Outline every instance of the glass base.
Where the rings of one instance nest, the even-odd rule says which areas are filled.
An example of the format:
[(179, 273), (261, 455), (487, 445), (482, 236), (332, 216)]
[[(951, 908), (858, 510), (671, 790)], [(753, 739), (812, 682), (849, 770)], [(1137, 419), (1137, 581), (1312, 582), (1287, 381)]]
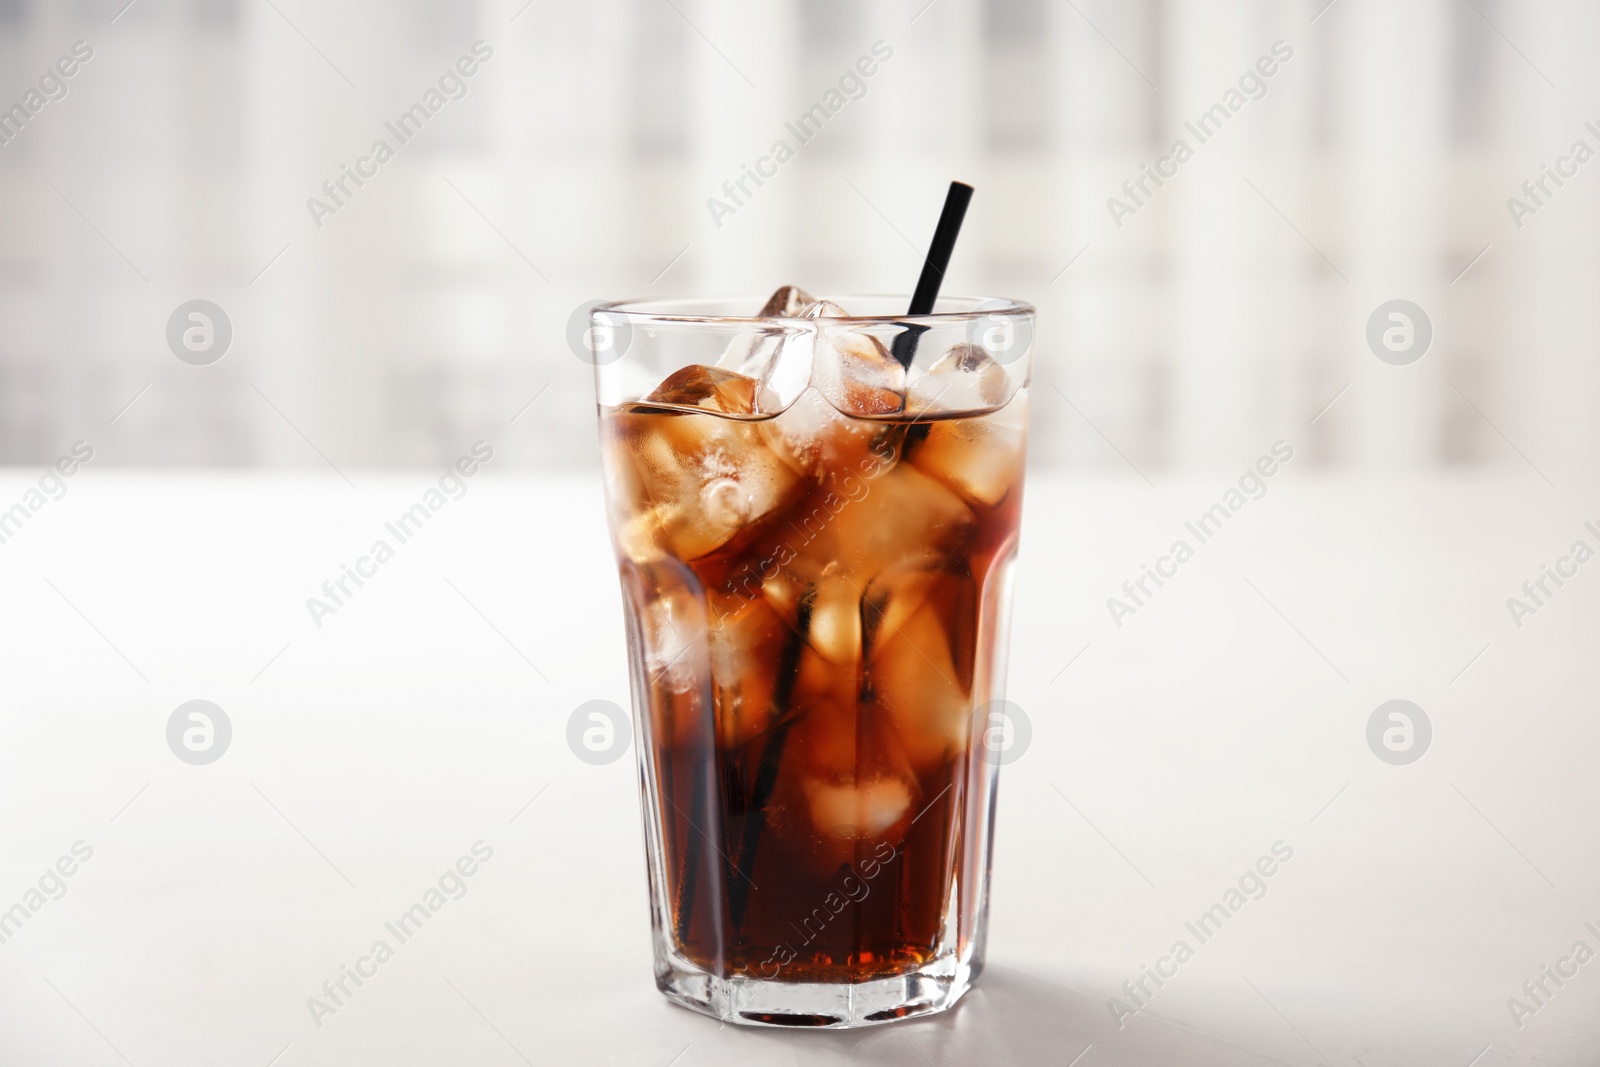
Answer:
[(970, 988), (980, 969), (950, 957), (905, 974), (853, 983), (807, 983), (744, 977), (723, 978), (709, 973), (674, 955), (657, 977), (658, 988), (672, 1001), (693, 1010), (737, 1025), (841, 1029), (865, 1027), (949, 1010)]

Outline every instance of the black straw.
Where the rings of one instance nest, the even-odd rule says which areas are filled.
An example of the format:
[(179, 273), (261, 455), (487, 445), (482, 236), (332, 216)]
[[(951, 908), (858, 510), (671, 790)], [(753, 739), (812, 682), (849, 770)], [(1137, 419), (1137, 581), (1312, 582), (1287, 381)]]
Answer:
[[(957, 181), (952, 181), (907, 313), (912, 316), (932, 314), (968, 206), (974, 191), (973, 186)], [(909, 368), (914, 358), (918, 339), (927, 327), (911, 326), (894, 338), (893, 353), (903, 367)]]
[(974, 191), (972, 186), (958, 181), (952, 181), (918, 282), (908, 310), (907, 315), (926, 315), (932, 312), (968, 206)]
[[(735, 931), (742, 931), (750, 888), (755, 886), (749, 874), (754, 868), (761, 835), (767, 824), (767, 809), (774, 791), (788, 732), (796, 720), (790, 719), (777, 726), (765, 746), (744, 818), (735, 871), (744, 879), (742, 884), (728, 879), (728, 902), (731, 921)], [(810, 584), (799, 599), (796, 626), (781, 655), (772, 707), (774, 714), (781, 718), (787, 715), (803, 646), (809, 633), (816, 597), (816, 587)]]

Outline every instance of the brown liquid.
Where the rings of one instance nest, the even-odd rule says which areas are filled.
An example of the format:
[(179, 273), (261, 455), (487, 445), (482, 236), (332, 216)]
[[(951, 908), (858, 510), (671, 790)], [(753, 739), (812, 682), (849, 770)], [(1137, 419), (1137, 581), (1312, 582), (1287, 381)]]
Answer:
[(621, 565), (637, 706), (650, 708), (640, 736), (657, 862), (651, 871), (662, 930), (679, 954), (711, 973), (799, 981), (855, 981), (914, 970), (949, 944), (953, 893), (956, 939), (968, 938), (983, 902), (972, 900), (990, 815), (975, 707), (990, 699), (1001, 598), (1020, 517), (1025, 392), (989, 414), (927, 421), (848, 418), (812, 394), (775, 419), (740, 421), (704, 407), (715, 386), (702, 382), (673, 408), (647, 402), (601, 412), (614, 537)]

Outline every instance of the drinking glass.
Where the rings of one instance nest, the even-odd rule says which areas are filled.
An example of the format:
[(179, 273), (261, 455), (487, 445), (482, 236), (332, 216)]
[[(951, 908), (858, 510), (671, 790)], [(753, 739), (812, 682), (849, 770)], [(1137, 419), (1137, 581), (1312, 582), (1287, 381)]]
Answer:
[(927, 316), (896, 315), (906, 297), (841, 296), (791, 316), (754, 317), (758, 301), (640, 301), (598, 305), (590, 319), (611, 536), (622, 578), (658, 986), (671, 1000), (735, 1024), (857, 1027), (950, 1008), (983, 968), (1010, 592), (1021, 504), (1034, 309), (1018, 301), (944, 297)]

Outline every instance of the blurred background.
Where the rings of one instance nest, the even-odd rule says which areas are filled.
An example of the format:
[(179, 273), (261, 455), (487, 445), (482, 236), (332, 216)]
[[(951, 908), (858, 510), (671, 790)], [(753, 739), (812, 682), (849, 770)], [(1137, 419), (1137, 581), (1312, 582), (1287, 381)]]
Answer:
[[(581, 1063), (838, 1063), (1325, 1064), (1587, 1067), (1600, 1047), (1600, 980), (1580, 977), (1525, 1027), (1506, 1000), (1599, 926), (1600, 581), (1547, 577), (1600, 529), (1592, 472), (1600, 458), (1600, 67), (1600, 3), (1526, 0), (0, 0), (0, 651), (0, 909), (10, 908), (81, 837), (98, 858), (0, 953), (0, 1065)], [(945, 291), (1026, 299), (1037, 306), (1028, 500), (1007, 698), (1033, 718), (1032, 750), (1003, 772), (990, 972), (961, 1013), (828, 1045), (718, 1030), (665, 1005), (652, 988), (635, 765), (580, 763), (566, 726), (590, 700), (629, 701), (621, 597), (604, 528), (591, 367), (573, 351), (574, 315), (594, 299), (748, 294), (751, 310), (779, 283), (825, 294), (910, 291), (951, 178), (977, 186)], [(480, 835), (500, 852), (489, 874), (326, 1030), (304, 1001)], [(1292, 869), (1125, 1032), (1107, 1018), (1115, 993), (1280, 837), (1298, 850)], [(1279, 439), (1295, 450), (1290, 472), (1129, 619), (1110, 602)], [(496, 450), (491, 471), (330, 618), (310, 606), (480, 438)], [(233, 717), (226, 757), (193, 767), (166, 731), (183, 704), (202, 697)], [(1415, 764), (1394, 766), (1368, 728), (1396, 698), (1433, 717)], [(1407, 300), (1419, 339), (1398, 365), (1368, 339), (1375, 314)], [(45, 469), (81, 440), (94, 462), (62, 504)], [(183, 347), (193, 301), (214, 313), (204, 353)]]
[[(1600, 24), (1591, 4), (1476, 0), (771, 0), (411, 0), (318, 4), (289, 0), (0, 0), (0, 109), (21, 105), (0, 128), (0, 464), (38, 465), (87, 438), (102, 464), (342, 469), (442, 465), (478, 437), (495, 442), (506, 467), (581, 468), (595, 465), (591, 372), (568, 348), (572, 313), (592, 298), (751, 293), (793, 281), (817, 292), (910, 291), (948, 179), (963, 177), (979, 189), (946, 291), (1027, 298), (1039, 307), (1033, 464), (1045, 468), (1133, 472), (1235, 466), (1285, 436), (1316, 466), (1389, 470), (1533, 464), (1554, 479), (1597, 458), (1595, 171), (1560, 161), (1600, 115), (1587, 48)], [(1364, 343), (1368, 315), (1396, 297), (1416, 302), (1433, 324), (1428, 356), (1408, 369), (1378, 363)], [(174, 308), (196, 298), (222, 307), (234, 334), (224, 359), (204, 367), (175, 360), (164, 335)], [(1577, 171), (1530, 201), (1521, 186), (1547, 166)], [(90, 58), (27, 100), (80, 40)], [(470, 78), (447, 73), (481, 41)], [(747, 166), (772, 175), (734, 196)], [(420, 103), (419, 129), (387, 127)], [(1149, 165), (1176, 175), (1131, 189)], [(1161, 164), (1181, 139), (1193, 158)], [(1538, 209), (1514, 218), (1510, 196)], [(394, 157), (370, 161), (379, 139)]]

